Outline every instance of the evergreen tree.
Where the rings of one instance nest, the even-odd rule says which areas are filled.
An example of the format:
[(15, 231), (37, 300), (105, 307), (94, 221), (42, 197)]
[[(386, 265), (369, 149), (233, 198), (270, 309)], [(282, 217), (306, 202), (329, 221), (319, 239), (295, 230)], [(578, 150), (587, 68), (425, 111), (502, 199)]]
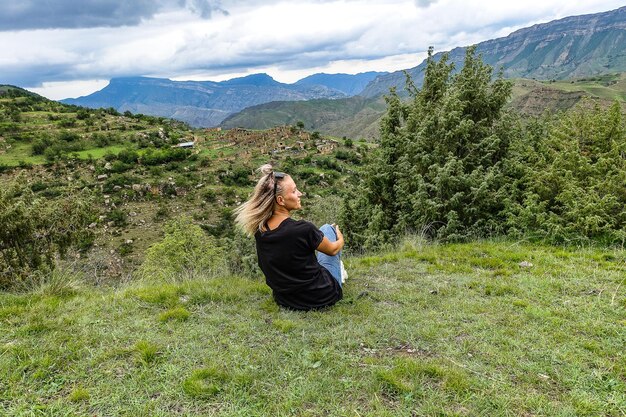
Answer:
[(626, 160), (626, 134), (620, 106), (616, 101), (607, 111), (584, 103), (572, 112), (554, 118), (532, 123), (529, 127), (528, 140), (512, 153), (511, 166), (515, 166), (519, 175), (520, 190), (518, 198), (507, 200), (507, 225), (512, 233), (545, 239), (551, 242), (573, 242), (592, 239), (606, 243), (623, 243), (626, 238)]
[(407, 74), (407, 86), (412, 99), (404, 104), (393, 89), (387, 98), (388, 110), (381, 124), (381, 140), (380, 147), (369, 168), (358, 197), (347, 203), (344, 219), (348, 237), (353, 245), (371, 247), (386, 242), (408, 231), (426, 231), (429, 235), (452, 240), (498, 232), (501, 228), (503, 203), (508, 191), (503, 165), (508, 153), (511, 137), (519, 130), (513, 117), (505, 113), (503, 108), (511, 93), (512, 84), (502, 79), (502, 74), (492, 81), (492, 68), (482, 62), (473, 47), (467, 49), (464, 66), (458, 73), (453, 74), (454, 66), (445, 53), (438, 62), (433, 59), (433, 49), (429, 49), (423, 88), (418, 91)]

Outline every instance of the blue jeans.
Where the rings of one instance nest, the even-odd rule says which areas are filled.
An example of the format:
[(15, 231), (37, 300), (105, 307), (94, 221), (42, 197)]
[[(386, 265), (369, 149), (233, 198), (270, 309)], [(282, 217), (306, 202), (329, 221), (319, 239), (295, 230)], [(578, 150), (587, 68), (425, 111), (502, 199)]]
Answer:
[[(336, 279), (340, 286), (342, 286), (341, 272), (340, 261), (341, 252), (334, 256), (330, 256), (317, 251), (317, 259), (320, 265), (327, 269), (335, 279)], [(323, 233), (331, 242), (335, 242), (337, 240), (337, 236), (335, 230), (330, 224), (325, 224), (319, 228)]]

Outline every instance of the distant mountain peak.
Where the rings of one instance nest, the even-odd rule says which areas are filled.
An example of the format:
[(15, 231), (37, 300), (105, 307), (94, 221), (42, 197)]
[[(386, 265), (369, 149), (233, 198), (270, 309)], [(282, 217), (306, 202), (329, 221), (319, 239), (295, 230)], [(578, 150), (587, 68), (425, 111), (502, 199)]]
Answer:
[(258, 74), (253, 74), (242, 77), (235, 78), (225, 81), (224, 81), (219, 84), (232, 86), (235, 85), (243, 85), (266, 86), (273, 86), (282, 84), (275, 80), (269, 75), (265, 73), (256, 73)]
[(110, 79), (110, 83), (123, 83), (147, 81), (169, 81), (168, 79), (140, 76), (123, 76), (121, 77), (115, 77)]

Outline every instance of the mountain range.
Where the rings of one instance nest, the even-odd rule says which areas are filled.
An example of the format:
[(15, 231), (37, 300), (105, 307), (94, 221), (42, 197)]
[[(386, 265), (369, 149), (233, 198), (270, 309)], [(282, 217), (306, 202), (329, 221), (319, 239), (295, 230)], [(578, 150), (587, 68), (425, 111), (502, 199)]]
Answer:
[[(626, 90), (623, 77), (618, 74), (626, 71), (626, 6), (612, 11), (589, 15), (570, 17), (518, 30), (505, 37), (479, 43), (475, 47), (483, 60), (497, 71), (501, 69), (505, 77), (516, 80), (511, 105), (526, 114), (541, 114), (545, 109), (562, 110), (570, 108), (586, 96), (598, 97), (606, 102), (616, 99), (626, 102)], [(252, 107), (230, 116), (221, 125), (225, 127), (263, 128), (270, 119), (274, 124), (290, 123), (294, 120), (302, 120), (308, 128), (332, 135), (368, 138), (376, 138), (378, 121), (384, 111), (379, 110), (380, 98), (393, 87), (402, 95), (406, 95), (406, 72), (410, 75), (417, 88), (422, 86), (426, 60), (416, 67), (381, 75), (372, 80), (359, 94), (360, 98), (339, 99), (330, 104), (323, 100), (316, 100), (315, 105), (303, 111), (303, 105), (286, 102), (265, 104)], [(448, 59), (459, 70), (462, 66), (467, 47), (460, 47), (448, 52)], [(335, 118), (329, 122), (328, 117), (322, 109), (329, 106), (335, 108)], [(363, 109), (351, 112), (357, 102), (368, 108), (367, 118), (363, 117)], [(434, 60), (441, 59), (443, 52), (433, 55)]]
[[(404, 90), (407, 72), (419, 88), (423, 80), (425, 61), (415, 67), (391, 73), (369, 72), (355, 75), (343, 74), (314, 74), (293, 84), (286, 84), (275, 81), (268, 74), (257, 74), (222, 82), (200, 81), (178, 81), (141, 77), (113, 79), (105, 88), (88, 96), (61, 100), (66, 103), (92, 107), (113, 107), (117, 110), (176, 118), (200, 127), (211, 126), (261, 128), (303, 120), (307, 127), (331, 134), (368, 137), (376, 135), (376, 122), (384, 110), (384, 103), (381, 98), (393, 86), (402, 94)], [(544, 80), (560, 80), (626, 72), (626, 6), (612, 11), (565, 18), (518, 30), (505, 37), (486, 41), (475, 45), (483, 61), (502, 71), (505, 77)], [(467, 47), (459, 47), (448, 52), (448, 58), (460, 70)], [(534, 92), (522, 90), (535, 95), (542, 87), (534, 84)], [(443, 53), (434, 54), (434, 59), (440, 59)], [(571, 93), (564, 102), (571, 102)], [(529, 101), (518, 97), (518, 102)]]
[[(568, 17), (518, 30), (505, 37), (489, 40), (476, 45), (477, 53), (481, 54), (483, 61), (498, 70), (502, 69), (505, 78), (532, 78), (542, 80), (576, 78), (626, 71), (626, 6), (615, 10), (601, 13)], [(388, 93), (391, 87), (396, 87), (399, 92), (404, 90), (406, 77), (403, 70), (376, 77), (360, 94), (365, 97), (374, 97)], [(467, 47), (458, 47), (449, 52), (448, 60), (454, 63), (457, 69), (461, 69)], [(416, 67), (406, 70), (418, 87), (421, 86), (426, 60)], [(439, 60), (444, 53), (440, 52), (434, 55), (434, 60)]]
[(316, 74), (292, 84), (279, 83), (267, 74), (256, 74), (220, 82), (204, 81), (173, 81), (168, 79), (141, 77), (113, 78), (105, 88), (90, 95), (73, 99), (63, 99), (63, 103), (95, 108), (102, 107), (112, 107), (121, 112), (127, 111), (182, 120), (196, 127), (205, 127), (216, 126), (228, 116), (250, 106), (275, 101), (298, 101), (325, 98), (331, 99), (344, 98), (353, 95), (355, 91), (359, 92), (375, 77), (386, 74), (381, 72), (371, 72), (353, 75), (343, 74)]

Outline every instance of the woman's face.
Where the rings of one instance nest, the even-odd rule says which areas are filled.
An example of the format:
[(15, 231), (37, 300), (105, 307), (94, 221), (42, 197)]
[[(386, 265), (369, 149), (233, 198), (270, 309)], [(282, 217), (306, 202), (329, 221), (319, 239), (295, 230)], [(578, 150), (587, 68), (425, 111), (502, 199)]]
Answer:
[(301, 202), (300, 198), (302, 194), (297, 188), (296, 184), (290, 176), (286, 176), (280, 184), (282, 188), (282, 192), (277, 198), (277, 203), (285, 207), (289, 211), (296, 210), (301, 208)]

